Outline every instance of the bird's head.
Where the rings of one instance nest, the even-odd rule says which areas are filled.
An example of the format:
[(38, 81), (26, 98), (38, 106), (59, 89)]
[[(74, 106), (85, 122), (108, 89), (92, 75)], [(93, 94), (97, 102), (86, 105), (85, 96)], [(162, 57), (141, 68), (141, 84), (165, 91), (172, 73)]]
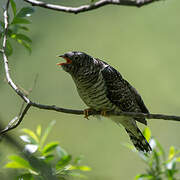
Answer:
[(73, 51), (72, 52), (68, 52), (62, 55), (57, 56), (60, 57), (61, 57), (66, 60), (66, 62), (58, 63), (57, 65), (63, 66), (61, 67), (67, 72), (71, 74), (77, 73), (79, 69), (83, 68), (87, 68), (88, 67), (92, 65), (90, 64), (94, 64), (90, 62), (93, 62), (93, 58), (85, 53), (81, 52)]

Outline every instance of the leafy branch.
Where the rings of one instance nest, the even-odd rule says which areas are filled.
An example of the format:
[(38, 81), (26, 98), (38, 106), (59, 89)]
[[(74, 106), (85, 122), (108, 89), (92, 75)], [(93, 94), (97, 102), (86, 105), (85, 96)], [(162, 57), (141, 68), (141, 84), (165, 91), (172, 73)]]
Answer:
[(152, 148), (152, 153), (150, 154), (144, 154), (137, 151), (132, 145), (126, 144), (124, 145), (128, 148), (139, 155), (139, 156), (146, 165), (147, 166), (146, 171), (147, 172), (136, 175), (135, 180), (148, 180), (146, 179), (153, 180), (166, 180), (164, 179), (171, 180), (177, 180), (177, 175), (179, 172), (178, 168), (177, 170), (177, 165), (179, 164), (180, 160), (180, 149), (177, 148), (173, 146), (172, 145), (169, 149), (168, 156), (165, 151), (165, 150), (161, 145), (155, 138), (151, 137), (151, 132), (149, 128), (147, 127), (146, 127), (143, 132), (144, 135), (146, 139), (150, 144)]
[[(25, 143), (23, 152), (28, 152), (29, 156), (33, 156), (34, 158), (38, 159), (40, 164), (35, 164), (31, 162), (31, 159), (23, 157), (19, 155), (12, 155), (8, 156), (9, 162), (5, 166), (5, 168), (20, 169), (18, 175), (18, 179), (25, 179), (29, 180), (40, 179), (46, 179), (48, 180), (53, 178), (55, 180), (59, 179), (64, 180), (67, 178), (65, 177), (73, 176), (82, 178), (87, 176), (81, 173), (90, 171), (91, 169), (90, 167), (85, 165), (81, 165), (82, 158), (84, 157), (80, 156), (74, 158), (64, 149), (60, 146), (58, 141), (53, 141), (46, 143), (47, 138), (52, 129), (55, 124), (55, 121), (52, 121), (43, 132), (40, 125), (37, 127), (35, 132), (29, 129), (23, 129), (20, 131), (24, 134), (20, 136), (21, 140)], [(49, 167), (52, 170), (50, 171), (45, 167)], [(43, 166), (45, 168), (43, 172), (41, 170)], [(46, 177), (42, 173), (46, 172)]]
[[(4, 21), (0, 20), (0, 28), (2, 36), (2, 37), (6, 36), (6, 44), (3, 45), (6, 45), (4, 49), (7, 56), (8, 56), (12, 55), (13, 51), (13, 48), (11, 44), (11, 40), (13, 40), (17, 42), (19, 44), (23, 46), (31, 53), (31, 46), (32, 40), (23, 32), (29, 31), (28, 27), (26, 25), (30, 24), (32, 22), (27, 19), (27, 18), (31, 16), (31, 15), (34, 11), (34, 8), (30, 7), (25, 7), (21, 8), (18, 12), (15, 1), (13, 0), (8, 1), (11, 3), (13, 17), (11, 21), (9, 17), (5, 23), (5, 18)], [(7, 9), (3, 12), (5, 13), (7, 10)], [(6, 13), (6, 16), (8, 16), (8, 13)]]

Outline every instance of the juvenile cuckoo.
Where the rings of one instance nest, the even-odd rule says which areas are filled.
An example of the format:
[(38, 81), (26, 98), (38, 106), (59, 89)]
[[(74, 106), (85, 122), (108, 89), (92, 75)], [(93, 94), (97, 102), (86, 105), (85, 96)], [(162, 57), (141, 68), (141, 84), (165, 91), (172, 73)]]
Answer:
[[(103, 112), (109, 111), (118, 112), (136, 112), (149, 113), (141, 97), (138, 93), (135, 88), (130, 85), (121, 75), (118, 71), (111, 66), (105, 62), (97, 58), (94, 58), (87, 54), (82, 52), (72, 51), (59, 56), (60, 57), (64, 58), (67, 62), (57, 64), (62, 66), (63, 69), (71, 75), (76, 85), (79, 95), (86, 105), (91, 109)], [(146, 125), (147, 125), (147, 121), (143, 118), (137, 118), (114, 116), (110, 116), (111, 119), (118, 124), (120, 124), (124, 127), (136, 149), (140, 151), (146, 152), (150, 152), (151, 148), (150, 146), (141, 132), (136, 123), (138, 121)]]

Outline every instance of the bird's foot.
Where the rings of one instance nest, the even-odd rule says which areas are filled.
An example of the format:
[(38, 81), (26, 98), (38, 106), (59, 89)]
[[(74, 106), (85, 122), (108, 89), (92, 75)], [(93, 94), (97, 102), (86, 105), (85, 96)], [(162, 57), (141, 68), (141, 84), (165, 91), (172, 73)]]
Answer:
[(106, 112), (108, 112), (106, 110), (102, 110), (101, 113), (101, 115), (106, 117), (107, 116)]
[(84, 112), (84, 118), (88, 119), (89, 121), (88, 115), (89, 117), (89, 112), (93, 110), (94, 109), (89, 108), (87, 109), (85, 109)]

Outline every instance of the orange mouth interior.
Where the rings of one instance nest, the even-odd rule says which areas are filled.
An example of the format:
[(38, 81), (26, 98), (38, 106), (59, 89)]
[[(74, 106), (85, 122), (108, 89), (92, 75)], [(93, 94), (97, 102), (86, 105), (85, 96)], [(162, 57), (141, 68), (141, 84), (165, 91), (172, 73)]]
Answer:
[(61, 65), (70, 64), (73, 62), (68, 58), (66, 57), (62, 57), (67, 61), (63, 63), (59, 63), (56, 65)]

